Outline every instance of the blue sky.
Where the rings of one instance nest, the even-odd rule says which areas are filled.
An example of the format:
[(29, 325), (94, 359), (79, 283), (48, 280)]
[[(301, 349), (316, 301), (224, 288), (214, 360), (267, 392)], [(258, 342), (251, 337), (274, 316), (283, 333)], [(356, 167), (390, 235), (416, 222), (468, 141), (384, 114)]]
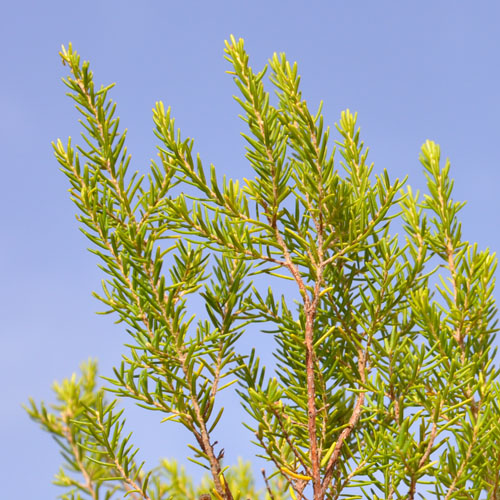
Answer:
[[(103, 278), (76, 223), (65, 177), (59, 172), (50, 144), (53, 139), (79, 136), (75, 112), (59, 79), (66, 74), (57, 54), (61, 44), (71, 42), (84, 58), (90, 60), (98, 83), (118, 82), (112, 93), (123, 126), (129, 129), (128, 145), (133, 157), (133, 169), (145, 169), (156, 153), (151, 110), (158, 99), (171, 106), (183, 134), (191, 136), (206, 163), (214, 162), (220, 172), (239, 178), (248, 175), (237, 105), (230, 96), (236, 91), (223, 58), (223, 42), (232, 34), (245, 39), (254, 69), (261, 68), (274, 52), (286, 52), (290, 60), (298, 60), (304, 95), (314, 108), (323, 98), (326, 122), (333, 125), (346, 107), (358, 112), (359, 124), (376, 171), (387, 168), (392, 178), (408, 175), (412, 186), (423, 187), (423, 177), (418, 159), (420, 146), (427, 138), (437, 141), (452, 163), (451, 175), (455, 178), (455, 198), (469, 202), (461, 214), (465, 238), (497, 251), (500, 246), (499, 225), (500, 219), (499, 172), (497, 151), (500, 109), (500, 3), (492, 1), (462, 2), (448, 0), (409, 2), (385, 1), (300, 1), (200, 2), (89, 0), (85, 2), (21, 1), (5, 3), (0, 21), (1, 72), (0, 93), (3, 192), (0, 201), (5, 216), (0, 248), (2, 272), (1, 301), (1, 387), (0, 466), (3, 473), (2, 498), (54, 499), (61, 491), (50, 483), (60, 463), (56, 445), (27, 418), (20, 406), (29, 396), (50, 401), (52, 381), (70, 375), (87, 357), (98, 357), (102, 374), (110, 374), (112, 366), (118, 364), (125, 334), (110, 318), (94, 315), (101, 305), (90, 295)], [(129, 424), (148, 464), (154, 466), (160, 457), (185, 457), (185, 432), (158, 423), (158, 418), (129, 405)], [(250, 437), (239, 424), (244, 414), (231, 407), (224, 437), (237, 445), (228, 457), (251, 458), (254, 450), (246, 444)]]

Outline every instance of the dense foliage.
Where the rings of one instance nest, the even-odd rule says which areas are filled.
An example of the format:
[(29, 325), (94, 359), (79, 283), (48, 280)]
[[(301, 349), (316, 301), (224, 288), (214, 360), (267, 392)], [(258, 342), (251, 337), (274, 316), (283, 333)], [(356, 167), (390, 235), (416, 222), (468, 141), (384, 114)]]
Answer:
[[(427, 194), (414, 193), (404, 180), (391, 180), (387, 171), (374, 175), (352, 112), (343, 111), (337, 129), (338, 163), (320, 109), (313, 114), (302, 96), (297, 66), (276, 53), (265, 70), (253, 72), (242, 40), (230, 39), (225, 50), (246, 124), (247, 156), (252, 173), (241, 182), (218, 175), (213, 164), (208, 169), (194, 150), (194, 140), (181, 136), (168, 109), (159, 101), (153, 111), (159, 158), (145, 175), (130, 175), (126, 139), (108, 94), (112, 86), (96, 88), (92, 72), (70, 45), (60, 53), (71, 74), (64, 80), (82, 117), (83, 145), (55, 143), (55, 155), (69, 181), (79, 220), (107, 278), (98, 297), (126, 328), (130, 350), (108, 381), (108, 392), (135, 400), (139, 405), (190, 430), (192, 460), (209, 471), (201, 486), (196, 488), (175, 462), (163, 461), (158, 469), (143, 471), (130, 437), (122, 435), (123, 413), (96, 388), (96, 364), (84, 364), (81, 375), (55, 385), (58, 402), (52, 410), (32, 402), (29, 412), (60, 444), (65, 462), (55, 481), (69, 488), (63, 498), (128, 498), (157, 500), (171, 498), (255, 499), (420, 498), (455, 499), (500, 498), (500, 434), (498, 369), (493, 365), (496, 315), (493, 291), (496, 258), (464, 240), (457, 216), (464, 203), (453, 201), (449, 162), (440, 163), (440, 147), (428, 140), (422, 147), (421, 160), (427, 180)], [(248, 465), (223, 464), (224, 452), (232, 443), (214, 443), (214, 427), (225, 425), (218, 394), (231, 386), (241, 399), (260, 455), (268, 461), (262, 492), (256, 491)], [(266, 372), (256, 347), (251, 353), (240, 353), (238, 339), (258, 323), (276, 339), (276, 366)], [(206, 311), (193, 310), (188, 299), (195, 294), (203, 301)], [(277, 96), (271, 98), (263, 83), (267, 68)]]

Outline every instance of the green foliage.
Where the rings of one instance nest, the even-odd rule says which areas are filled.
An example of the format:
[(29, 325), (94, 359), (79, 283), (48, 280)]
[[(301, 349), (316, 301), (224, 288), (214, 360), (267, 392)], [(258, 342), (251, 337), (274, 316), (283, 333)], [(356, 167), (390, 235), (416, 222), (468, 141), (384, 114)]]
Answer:
[[(60, 383), (54, 383), (54, 390), (58, 403), (53, 405), (53, 413), (42, 403), (39, 408), (32, 400), (27, 410), (31, 418), (39, 423), (43, 429), (52, 434), (61, 448), (65, 463), (55, 478), (55, 484), (69, 488), (69, 492), (61, 496), (64, 500), (74, 500), (86, 498), (105, 499), (115, 498), (119, 495), (132, 498), (147, 498), (159, 500), (196, 500), (214, 487), (207, 474), (197, 487), (175, 460), (162, 460), (160, 466), (146, 473), (142, 470), (144, 463), (138, 464), (133, 460), (138, 451), (130, 442), (131, 433), (122, 438), (124, 421), (121, 417), (123, 410), (115, 413), (116, 400), (109, 404), (105, 401), (103, 391), (96, 389), (97, 364), (93, 360), (81, 365), (82, 376), (77, 380), (76, 374)], [(266, 494), (255, 489), (250, 464), (240, 462), (227, 473), (226, 480), (238, 498), (259, 498)], [(276, 492), (275, 499), (285, 498)], [(278, 489), (284, 487), (275, 482)]]
[[(319, 109), (313, 114), (302, 96), (297, 66), (276, 53), (261, 72), (253, 72), (242, 41), (231, 38), (225, 49), (246, 125), (247, 156), (253, 173), (242, 181), (218, 177), (214, 165), (206, 168), (194, 149), (194, 141), (181, 135), (168, 109), (159, 101), (153, 111), (159, 161), (151, 163), (148, 175), (128, 174), (130, 159), (107, 86), (96, 90), (92, 73), (71, 46), (60, 53), (71, 74), (64, 80), (82, 118), (84, 146), (54, 144), (56, 157), (69, 180), (80, 223), (107, 277), (97, 298), (127, 327), (130, 351), (109, 380), (109, 390), (186, 427), (193, 437), (191, 459), (209, 472), (198, 488), (175, 462), (163, 461), (159, 468), (146, 473), (135, 460), (136, 450), (122, 433), (123, 415), (95, 389), (95, 364), (85, 365), (82, 376), (55, 386), (58, 402), (55, 415), (33, 403), (28, 413), (59, 441), (66, 464), (55, 481), (71, 490), (64, 498), (115, 498), (120, 494), (139, 499), (204, 498), (336, 499), (341, 498), (423, 498), (454, 499), (500, 498), (500, 435), (498, 370), (493, 363), (497, 315), (493, 294), (496, 257), (463, 239), (458, 214), (464, 203), (453, 201), (449, 161), (441, 167), (439, 146), (428, 140), (422, 147), (421, 160), (427, 180), (427, 194), (414, 193), (404, 180), (391, 180), (387, 172), (374, 174), (352, 112), (344, 111), (336, 128), (341, 170), (337, 169), (329, 133)], [(250, 419), (244, 424), (253, 432), (260, 454), (269, 464), (265, 491), (256, 492), (248, 465), (223, 466), (224, 447), (217, 449), (211, 433), (225, 422), (217, 394), (234, 384)], [(255, 349), (249, 354), (239, 352), (238, 341), (252, 323), (259, 324), (276, 339), (275, 371), (268, 375)], [(267, 70), (278, 97), (273, 102), (263, 83)], [(204, 300), (206, 315), (189, 307), (191, 296)], [(278, 294), (283, 279), (293, 286), (297, 293)], [(394, 221), (402, 227), (403, 235), (394, 234)]]

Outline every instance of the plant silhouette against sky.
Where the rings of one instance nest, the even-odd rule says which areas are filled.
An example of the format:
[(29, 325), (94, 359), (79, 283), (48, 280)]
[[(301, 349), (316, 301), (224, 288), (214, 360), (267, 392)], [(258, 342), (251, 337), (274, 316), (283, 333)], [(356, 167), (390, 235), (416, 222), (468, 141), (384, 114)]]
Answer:
[[(375, 175), (353, 114), (348, 109), (341, 114), (334, 148), (320, 109), (312, 113), (302, 95), (297, 67), (276, 53), (263, 71), (253, 72), (242, 40), (231, 38), (224, 48), (246, 124), (248, 175), (241, 181), (221, 176), (195, 153), (194, 142), (176, 129), (171, 110), (158, 101), (153, 111), (159, 154), (146, 174), (129, 174), (130, 159), (109, 92), (112, 86), (96, 88), (90, 66), (69, 46), (60, 53), (71, 74), (64, 80), (82, 118), (82, 145), (55, 143), (55, 155), (68, 179), (82, 229), (107, 276), (97, 297), (127, 330), (129, 351), (107, 382), (107, 392), (135, 400), (137, 404), (185, 427), (191, 434), (192, 459), (209, 473), (196, 487), (175, 461), (163, 460), (158, 468), (148, 471), (135, 459), (137, 450), (123, 433), (124, 415), (96, 384), (96, 363), (83, 364), (81, 374), (54, 386), (58, 401), (52, 411), (32, 401), (28, 412), (61, 446), (65, 464), (55, 481), (68, 489), (62, 498), (131, 499), (203, 498), (334, 499), (343, 498), (404, 499), (423, 498), (452, 499), (500, 498), (500, 435), (498, 370), (493, 361), (497, 319), (493, 292), (496, 257), (463, 239), (458, 214), (464, 203), (453, 201), (449, 162), (441, 163), (439, 146), (428, 140), (422, 147), (421, 160), (427, 181), (427, 193), (414, 193), (405, 180), (391, 180), (386, 170)], [(256, 491), (248, 464), (224, 464), (224, 450), (232, 445), (231, 439), (214, 441), (214, 428), (224, 429), (224, 414), (217, 395), (224, 390), (236, 391), (248, 415), (245, 425), (266, 463), (263, 491)], [(238, 341), (254, 323), (274, 336), (276, 365), (266, 373), (256, 346), (250, 353), (240, 352)], [(206, 308), (201, 314), (188, 300), (197, 295)], [(273, 98), (264, 88), (266, 73), (277, 95)]]

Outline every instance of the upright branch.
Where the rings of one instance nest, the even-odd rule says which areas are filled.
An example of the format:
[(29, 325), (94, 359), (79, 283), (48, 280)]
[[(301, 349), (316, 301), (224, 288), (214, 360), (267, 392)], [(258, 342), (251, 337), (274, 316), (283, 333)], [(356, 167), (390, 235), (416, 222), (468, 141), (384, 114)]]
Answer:
[[(125, 133), (120, 136), (118, 119), (114, 118), (115, 105), (106, 99), (109, 86), (96, 92), (88, 63), (80, 64), (80, 58), (70, 47), (61, 53), (64, 62), (70, 66), (72, 74), (65, 82), (87, 123), (82, 122), (88, 135), (82, 134), (88, 148), (79, 148), (76, 154), (69, 142), (65, 149), (60, 141), (55, 147), (57, 158), (71, 182), (73, 199), (81, 211), (80, 220), (86, 226), (85, 233), (97, 247), (94, 251), (104, 262), (104, 269), (111, 277), (104, 289), (104, 296), (99, 298), (133, 328), (132, 333), (139, 345), (132, 348), (133, 358), (124, 358), (130, 368), (126, 378), (123, 367), (117, 374), (118, 393), (170, 413), (190, 430), (200, 448), (196, 453), (208, 461), (217, 493), (223, 498), (231, 499), (232, 495), (223, 478), (221, 462), (223, 453), (216, 451), (210, 437), (208, 421), (213, 410), (219, 380), (231, 372), (221, 374), (221, 366), (229, 365), (236, 360), (232, 346), (240, 334), (232, 325), (237, 317), (225, 311), (225, 328), (217, 328), (218, 338), (199, 323), (197, 339), (187, 337), (190, 320), (183, 322), (186, 296), (197, 291), (202, 285), (207, 258), (200, 248), (192, 250), (179, 240), (174, 246), (162, 251), (156, 242), (167, 237), (165, 226), (157, 223), (164, 206), (164, 196), (176, 183), (168, 164), (162, 174), (154, 164), (150, 178), (151, 192), (145, 192), (142, 187), (143, 176), (136, 181), (136, 174), (127, 182), (126, 175), (130, 160), (124, 145)], [(177, 265), (171, 271), (172, 285), (168, 286), (161, 272), (165, 254), (177, 249)], [(212, 343), (219, 351), (219, 367), (211, 376), (208, 368), (212, 362)], [(147, 378), (157, 383), (156, 402), (148, 391)], [(132, 383), (138, 368), (142, 369), (139, 387)], [(171, 405), (161, 401), (163, 392), (170, 394)], [(179, 369), (183, 380), (180, 388), (174, 381)], [(245, 267), (240, 267), (237, 280), (240, 288)], [(80, 154), (87, 160), (81, 169)]]

